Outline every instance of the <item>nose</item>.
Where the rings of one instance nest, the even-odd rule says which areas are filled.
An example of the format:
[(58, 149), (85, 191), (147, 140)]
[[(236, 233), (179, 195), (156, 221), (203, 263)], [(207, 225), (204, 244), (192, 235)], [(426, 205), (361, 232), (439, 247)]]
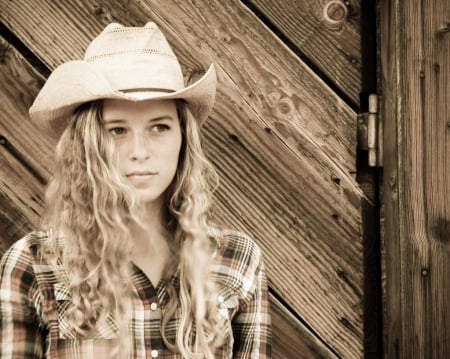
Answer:
[(130, 137), (129, 152), (129, 156), (131, 160), (136, 161), (140, 161), (148, 159), (150, 156), (150, 145), (148, 141), (142, 133), (135, 133)]

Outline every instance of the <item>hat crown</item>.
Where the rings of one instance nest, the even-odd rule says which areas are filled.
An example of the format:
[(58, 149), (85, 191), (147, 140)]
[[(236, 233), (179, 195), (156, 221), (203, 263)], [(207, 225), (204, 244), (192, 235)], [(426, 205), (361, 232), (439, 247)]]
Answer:
[(109, 24), (91, 43), (86, 50), (84, 60), (69, 61), (58, 66), (50, 75), (29, 110), (32, 119), (45, 127), (55, 138), (60, 136), (76, 108), (85, 103), (98, 100), (111, 99), (134, 101), (165, 99), (172, 100), (183, 99), (200, 125), (205, 121), (213, 106), (215, 97), (217, 78), (214, 64), (212, 64), (204, 75), (189, 86), (185, 86), (180, 64), (165, 37), (154, 23), (150, 22), (143, 27), (125, 27), (117, 23)]
[(155, 23), (149, 22), (143, 27), (126, 27), (117, 23), (109, 24), (91, 43), (86, 50), (84, 60), (89, 63), (105, 76), (114, 90), (126, 92), (139, 91), (151, 91), (164, 93), (177, 91), (184, 88), (184, 81), (181, 67), (174, 53), (165, 37)]

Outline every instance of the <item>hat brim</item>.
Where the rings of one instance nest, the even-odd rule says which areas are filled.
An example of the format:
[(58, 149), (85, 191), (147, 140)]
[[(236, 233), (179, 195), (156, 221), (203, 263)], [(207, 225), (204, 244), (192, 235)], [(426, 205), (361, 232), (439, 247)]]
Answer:
[(113, 99), (134, 101), (170, 99), (184, 99), (192, 113), (201, 126), (213, 108), (216, 89), (216, 71), (213, 63), (209, 68), (207, 72), (196, 82), (178, 91), (169, 93), (156, 90), (140, 90), (123, 92), (113, 89), (106, 78), (87, 62), (83, 61), (70, 61), (56, 68), (49, 77), (39, 93), (29, 111), (30, 117), (38, 126), (42, 126), (54, 136), (59, 137), (75, 109), (84, 103), (102, 99)]

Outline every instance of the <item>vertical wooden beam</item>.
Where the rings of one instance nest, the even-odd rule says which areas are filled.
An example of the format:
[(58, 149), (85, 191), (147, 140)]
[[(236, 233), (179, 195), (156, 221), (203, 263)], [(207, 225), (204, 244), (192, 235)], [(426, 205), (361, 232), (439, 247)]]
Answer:
[(385, 125), (385, 169), (384, 186), (386, 273), (385, 358), (447, 358), (450, 352), (450, 312), (448, 308), (448, 299), (450, 291), (450, 63), (450, 2), (446, 0), (386, 0), (380, 2), (382, 91), (382, 115)]

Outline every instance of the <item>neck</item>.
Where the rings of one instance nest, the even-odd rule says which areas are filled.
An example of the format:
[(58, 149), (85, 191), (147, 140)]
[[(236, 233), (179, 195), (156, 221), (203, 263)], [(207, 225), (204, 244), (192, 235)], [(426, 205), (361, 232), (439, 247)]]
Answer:
[(134, 248), (133, 252), (138, 255), (140, 251), (153, 251), (167, 245), (168, 234), (165, 223), (163, 206), (155, 202), (138, 206), (138, 214), (144, 226), (135, 225), (131, 228), (130, 228), (134, 244), (133, 248)]
[(161, 206), (157, 211), (153, 206), (149, 207), (139, 208), (140, 216), (143, 226), (139, 226), (135, 225), (131, 230), (133, 241), (131, 256), (135, 265), (143, 271), (155, 288), (163, 275), (170, 257), (171, 253), (169, 245), (170, 235), (165, 226), (163, 211)]

